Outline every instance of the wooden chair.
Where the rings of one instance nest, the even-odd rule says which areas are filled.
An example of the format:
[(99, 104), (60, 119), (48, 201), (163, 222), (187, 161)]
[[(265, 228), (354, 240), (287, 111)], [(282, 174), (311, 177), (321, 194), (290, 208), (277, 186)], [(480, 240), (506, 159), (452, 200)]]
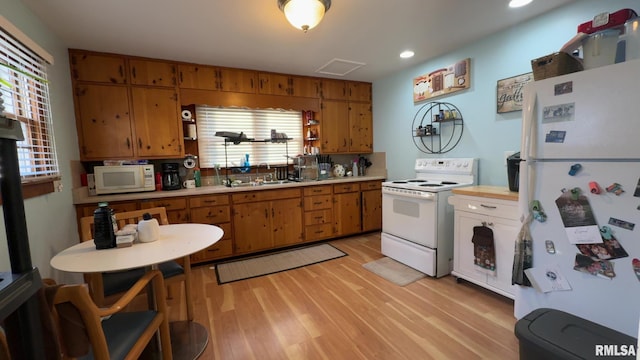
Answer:
[[(104, 306), (113, 302), (119, 294), (126, 290), (144, 274), (144, 269), (140, 268), (131, 270), (103, 273), (90, 273), (84, 274), (85, 281), (89, 286), (91, 295), (98, 306)], [(163, 274), (170, 298), (172, 293), (171, 285), (184, 283), (187, 317), (189, 321), (193, 321), (193, 311), (191, 289), (191, 268), (189, 255), (181, 258), (182, 266), (176, 261), (171, 261), (159, 264), (158, 268)], [(156, 207), (147, 209), (116, 213), (115, 217), (119, 228), (123, 228), (127, 224), (137, 224), (146, 212), (150, 214), (162, 225), (169, 224), (165, 207)], [(93, 239), (93, 230), (94, 216), (81, 217), (81, 241), (87, 241)]]
[[(165, 286), (161, 272), (157, 270), (151, 270), (143, 275), (130, 289), (109, 308), (100, 308), (94, 302), (84, 284), (70, 285), (45, 286), (45, 294), (62, 354), (64, 358), (89, 358), (99, 360), (138, 359), (157, 332), (160, 336), (162, 359), (172, 359), (171, 343), (167, 309), (165, 301)], [(146, 290), (150, 282), (154, 293), (155, 308), (141, 311), (122, 311), (138, 294)]]

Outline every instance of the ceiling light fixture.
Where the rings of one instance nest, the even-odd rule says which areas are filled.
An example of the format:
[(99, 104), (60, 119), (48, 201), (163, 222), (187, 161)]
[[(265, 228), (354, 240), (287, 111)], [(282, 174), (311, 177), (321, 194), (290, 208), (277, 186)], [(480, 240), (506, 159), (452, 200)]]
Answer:
[(295, 27), (302, 30), (306, 33), (308, 30), (314, 28), (322, 19), (326, 11), (328, 11), (331, 5), (331, 0), (278, 0), (278, 7), (285, 15), (288, 21)]
[(509, 7), (512, 8), (516, 8), (521, 7), (527, 5), (533, 1), (531, 0), (511, 0), (509, 3)]
[(402, 52), (401, 51), (400, 56), (401, 58), (405, 59), (413, 57), (415, 53), (413, 51), (409, 50), (406, 50)]

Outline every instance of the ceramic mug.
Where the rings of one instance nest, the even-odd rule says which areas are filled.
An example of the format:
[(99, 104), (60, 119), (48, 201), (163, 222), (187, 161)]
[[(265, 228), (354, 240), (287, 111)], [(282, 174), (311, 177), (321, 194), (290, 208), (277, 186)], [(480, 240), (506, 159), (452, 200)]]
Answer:
[(191, 179), (192, 180), (187, 180), (183, 182), (183, 187), (189, 189), (194, 189), (196, 187), (195, 180)]

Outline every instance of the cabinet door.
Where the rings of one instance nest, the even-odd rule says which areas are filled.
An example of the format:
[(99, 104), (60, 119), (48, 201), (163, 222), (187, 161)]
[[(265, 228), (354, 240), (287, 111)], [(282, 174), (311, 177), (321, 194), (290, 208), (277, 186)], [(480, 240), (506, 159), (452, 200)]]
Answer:
[(380, 189), (376, 190), (368, 190), (362, 192), (362, 230), (363, 232), (382, 229), (382, 194)]
[(136, 85), (144, 85), (170, 87), (174, 87), (176, 84), (176, 67), (173, 63), (157, 61), (149, 61), (133, 59), (129, 61), (131, 84)]
[(373, 133), (372, 132), (372, 118), (371, 103), (353, 103), (353, 102), (349, 104), (349, 125), (350, 129), (349, 150), (351, 152), (357, 152), (368, 153), (372, 152)]
[(186, 88), (208, 90), (217, 90), (216, 68), (211, 66), (197, 65), (185, 65), (181, 64), (178, 68), (178, 79), (180, 88)]
[(255, 93), (257, 85), (257, 72), (249, 70), (236, 69), (230, 68), (218, 68), (218, 81), (220, 90), (225, 91), (247, 93)]
[(259, 73), (259, 83), (258, 92), (259, 94), (276, 95), (291, 95), (291, 91), (290, 76), (286, 75), (267, 73)]
[(290, 95), (294, 96), (301, 97), (317, 98), (319, 90), (319, 80), (312, 78), (303, 77), (299, 77), (291, 76), (290, 79), (291, 90)]
[(85, 52), (71, 50), (70, 55), (71, 75), (75, 81), (90, 81), (114, 84), (126, 84), (127, 82), (124, 57), (118, 56), (92, 54)]
[(485, 286), (487, 281), (487, 274), (480, 268), (474, 264), (475, 259), (474, 250), (474, 245), (472, 242), (474, 226), (481, 226), (483, 222), (487, 222), (487, 217), (482, 215), (461, 211), (455, 211), (455, 217), (454, 221), (455, 225), (454, 246), (454, 272), (461, 274), (465, 278), (481, 286)]
[(270, 201), (263, 202), (253, 202), (234, 205), (232, 218), (233, 224), (235, 247), (235, 253), (239, 254), (269, 249), (273, 247), (272, 235), (270, 230), (271, 228)]
[(76, 106), (78, 118), (78, 127), (81, 160), (96, 160), (108, 158), (131, 158), (134, 154), (134, 148), (130, 118), (128, 94), (127, 88), (122, 86), (96, 85), (77, 85), (75, 92)]
[(172, 89), (142, 88), (132, 87), (132, 97), (136, 140), (135, 145), (138, 157), (176, 157), (183, 156), (182, 141), (182, 126), (179, 114), (177, 96), (176, 92)]
[(321, 95), (323, 99), (342, 100), (347, 100), (347, 89), (345, 81), (341, 80), (322, 79), (321, 84)]
[(348, 99), (351, 101), (368, 102), (372, 101), (372, 83), (356, 82), (347, 82), (348, 90)]
[(515, 287), (511, 283), (515, 241), (518, 235), (520, 223), (516, 220), (511, 220), (499, 218), (491, 218), (491, 223), (493, 223), (492, 229), (494, 233), (494, 239), (496, 255), (496, 276), (488, 276), (487, 283), (515, 297)]
[(168, 198), (148, 200), (142, 200), (140, 204), (140, 209), (146, 209), (156, 207), (164, 207), (167, 213), (167, 217), (170, 224), (188, 223), (190, 220), (189, 212), (186, 205), (187, 202), (185, 197), (181, 197), (177, 198)]
[(334, 197), (335, 201), (334, 207), (336, 236), (342, 236), (361, 232), (361, 205), (360, 192), (355, 192), (351, 193), (336, 194)]
[(330, 153), (336, 153), (347, 152), (349, 149), (347, 136), (349, 136), (349, 124), (348, 120), (349, 114), (349, 108), (347, 102), (335, 101), (324, 101), (322, 104), (322, 110), (320, 114), (321, 130), (321, 152), (325, 154)]
[(273, 238), (273, 243), (276, 247), (288, 245), (298, 244), (303, 242), (303, 220), (301, 200), (299, 199), (289, 199), (273, 201), (271, 204), (271, 230)]

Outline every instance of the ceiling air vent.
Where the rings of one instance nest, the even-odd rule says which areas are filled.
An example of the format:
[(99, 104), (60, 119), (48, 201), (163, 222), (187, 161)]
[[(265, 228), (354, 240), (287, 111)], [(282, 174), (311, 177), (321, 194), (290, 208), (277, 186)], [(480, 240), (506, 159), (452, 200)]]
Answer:
[(318, 73), (339, 76), (343, 76), (367, 64), (364, 63), (346, 60), (342, 59), (334, 58), (315, 71)]

